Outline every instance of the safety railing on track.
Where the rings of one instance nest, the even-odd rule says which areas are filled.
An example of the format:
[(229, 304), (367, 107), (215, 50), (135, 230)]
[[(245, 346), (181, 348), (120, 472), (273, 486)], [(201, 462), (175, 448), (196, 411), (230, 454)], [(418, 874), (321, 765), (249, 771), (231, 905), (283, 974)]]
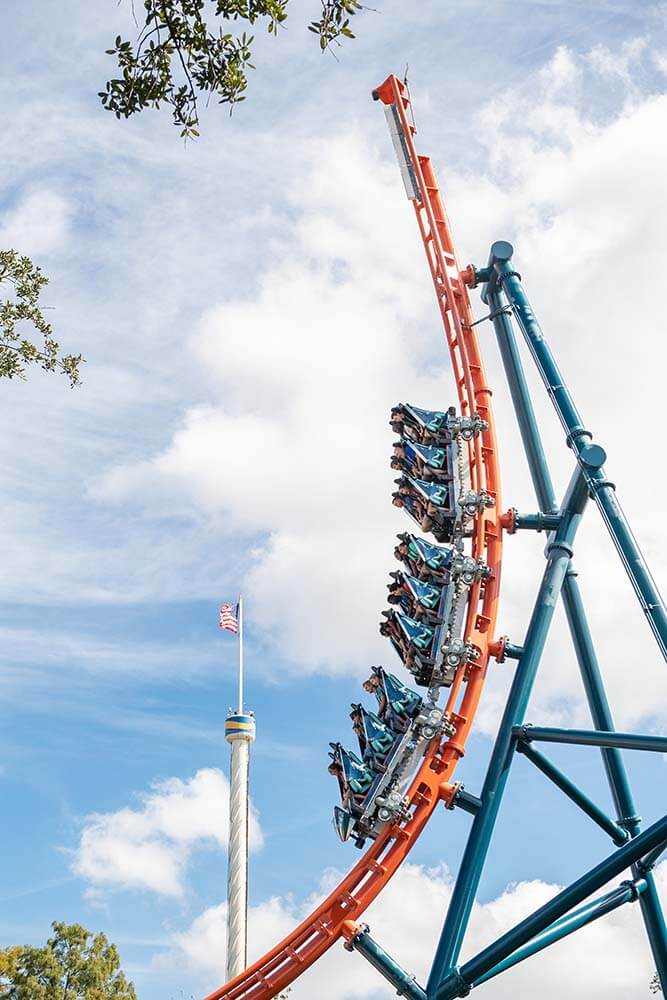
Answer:
[(491, 398), (475, 328), (467, 286), (475, 278), (472, 270), (460, 271), (451, 232), (430, 158), (417, 155), (414, 144), (414, 127), (408, 119), (409, 99), (405, 86), (392, 75), (372, 95), (396, 111), (416, 186), (413, 204), (437, 298), (451, 360), (462, 417), (478, 414), (484, 422), (482, 431), (468, 443), (472, 490), (490, 495), (490, 505), (475, 515), (472, 549), (473, 558), (485, 561), (491, 572), (490, 577), (472, 584), (464, 638), (475, 646), (479, 657), (460, 666), (451, 686), (446, 708), (457, 730), (453, 736), (430, 747), (409, 789), (409, 819), (389, 826), (320, 906), (280, 943), (233, 980), (208, 995), (207, 1000), (271, 1000), (316, 961), (343, 935), (343, 925), (360, 917), (400, 867), (440, 801), (450, 807), (458, 789), (452, 780), (459, 759), (463, 756), (484, 685), (489, 659), (497, 649), (494, 638), (498, 607), (502, 546), (500, 476)]

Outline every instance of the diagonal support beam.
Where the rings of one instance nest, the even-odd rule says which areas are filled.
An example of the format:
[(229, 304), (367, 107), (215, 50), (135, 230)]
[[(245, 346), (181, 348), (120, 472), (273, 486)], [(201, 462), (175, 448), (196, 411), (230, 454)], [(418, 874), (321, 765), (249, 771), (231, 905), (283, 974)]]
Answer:
[(614, 890), (588, 903), (552, 924), (543, 932), (493, 967), (479, 978), (474, 985), (478, 986), (529, 957), (536, 954), (584, 926), (612, 912), (624, 904), (636, 901), (647, 888), (646, 880), (640, 879), (635, 882), (624, 882)]
[(460, 968), (452, 969), (437, 988), (428, 994), (438, 1000), (451, 1000), (455, 997), (467, 995), (480, 978), (581, 903), (590, 895), (661, 844), (667, 842), (667, 815), (623, 846), (501, 937)]
[(399, 996), (404, 996), (412, 1000), (427, 1000), (427, 996), (424, 990), (416, 981), (416, 977), (407, 972), (393, 960), (370, 935), (368, 924), (357, 925), (351, 921), (347, 921), (343, 930), (346, 941), (344, 946), (346, 950), (351, 951), (356, 950), (382, 975), (395, 987)]
[(662, 854), (667, 850), (667, 842), (657, 847), (638, 862), (637, 867), (642, 874), (650, 872), (654, 868)]
[(587, 815), (610, 836), (617, 847), (622, 845), (630, 838), (628, 831), (615, 822), (601, 809), (547, 757), (524, 741), (518, 740), (517, 749), (532, 763)]

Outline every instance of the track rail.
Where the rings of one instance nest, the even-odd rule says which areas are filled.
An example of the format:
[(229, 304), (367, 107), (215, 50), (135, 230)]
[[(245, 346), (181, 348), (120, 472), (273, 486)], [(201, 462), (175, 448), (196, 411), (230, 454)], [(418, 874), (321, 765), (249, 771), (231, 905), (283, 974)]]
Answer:
[(433, 281), (450, 355), (462, 415), (480, 414), (488, 428), (470, 441), (471, 488), (477, 492), (485, 490), (495, 502), (476, 516), (472, 545), (473, 558), (484, 559), (493, 573), (490, 578), (471, 587), (465, 636), (480, 652), (477, 660), (462, 666), (454, 679), (446, 706), (456, 726), (455, 736), (430, 746), (409, 790), (409, 818), (402, 826), (393, 825), (380, 835), (330, 895), (288, 936), (236, 978), (208, 995), (208, 1000), (270, 1000), (306, 970), (343, 935), (343, 925), (359, 917), (399, 869), (439, 802), (451, 805), (457, 788), (451, 781), (458, 762), (463, 755), (483, 689), (490, 655), (494, 652), (494, 636), (498, 607), (502, 545), (500, 478), (491, 397), (473, 321), (467, 284), (472, 278), (471, 270), (460, 272), (450, 229), (430, 157), (417, 155), (414, 145), (414, 128), (408, 120), (409, 97), (403, 84), (392, 74), (372, 96), (397, 108), (423, 201), (412, 201)]

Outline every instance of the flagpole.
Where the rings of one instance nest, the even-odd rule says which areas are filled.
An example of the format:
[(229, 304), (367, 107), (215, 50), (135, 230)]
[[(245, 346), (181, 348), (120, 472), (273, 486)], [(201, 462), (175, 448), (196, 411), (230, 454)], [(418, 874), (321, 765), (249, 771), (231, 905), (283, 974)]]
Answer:
[(244, 678), (243, 673), (244, 668), (243, 655), (243, 599), (240, 595), (238, 605), (239, 613), (238, 617), (239, 625), (239, 699), (238, 710), (241, 715), (243, 712), (243, 682)]

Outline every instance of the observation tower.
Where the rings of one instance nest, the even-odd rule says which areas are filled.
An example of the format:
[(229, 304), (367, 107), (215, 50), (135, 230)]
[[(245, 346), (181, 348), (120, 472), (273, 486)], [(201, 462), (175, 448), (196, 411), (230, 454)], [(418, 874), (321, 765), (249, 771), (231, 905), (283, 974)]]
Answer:
[(249, 798), (249, 769), (250, 747), (255, 738), (256, 728), (254, 713), (244, 711), (243, 603), (241, 597), (235, 610), (229, 605), (222, 605), (220, 626), (238, 635), (239, 648), (238, 671), (238, 710), (230, 710), (225, 722), (225, 737), (231, 748), (230, 775), (227, 912), (227, 950), (226, 973), (229, 980), (237, 976), (247, 967), (248, 856)]
[(247, 961), (248, 852), (249, 767), (250, 745), (255, 740), (256, 728), (254, 716), (243, 712), (241, 705), (239, 710), (228, 715), (225, 722), (225, 737), (231, 746), (229, 818), (228, 871), (228, 892), (227, 976), (230, 980), (246, 969)]

